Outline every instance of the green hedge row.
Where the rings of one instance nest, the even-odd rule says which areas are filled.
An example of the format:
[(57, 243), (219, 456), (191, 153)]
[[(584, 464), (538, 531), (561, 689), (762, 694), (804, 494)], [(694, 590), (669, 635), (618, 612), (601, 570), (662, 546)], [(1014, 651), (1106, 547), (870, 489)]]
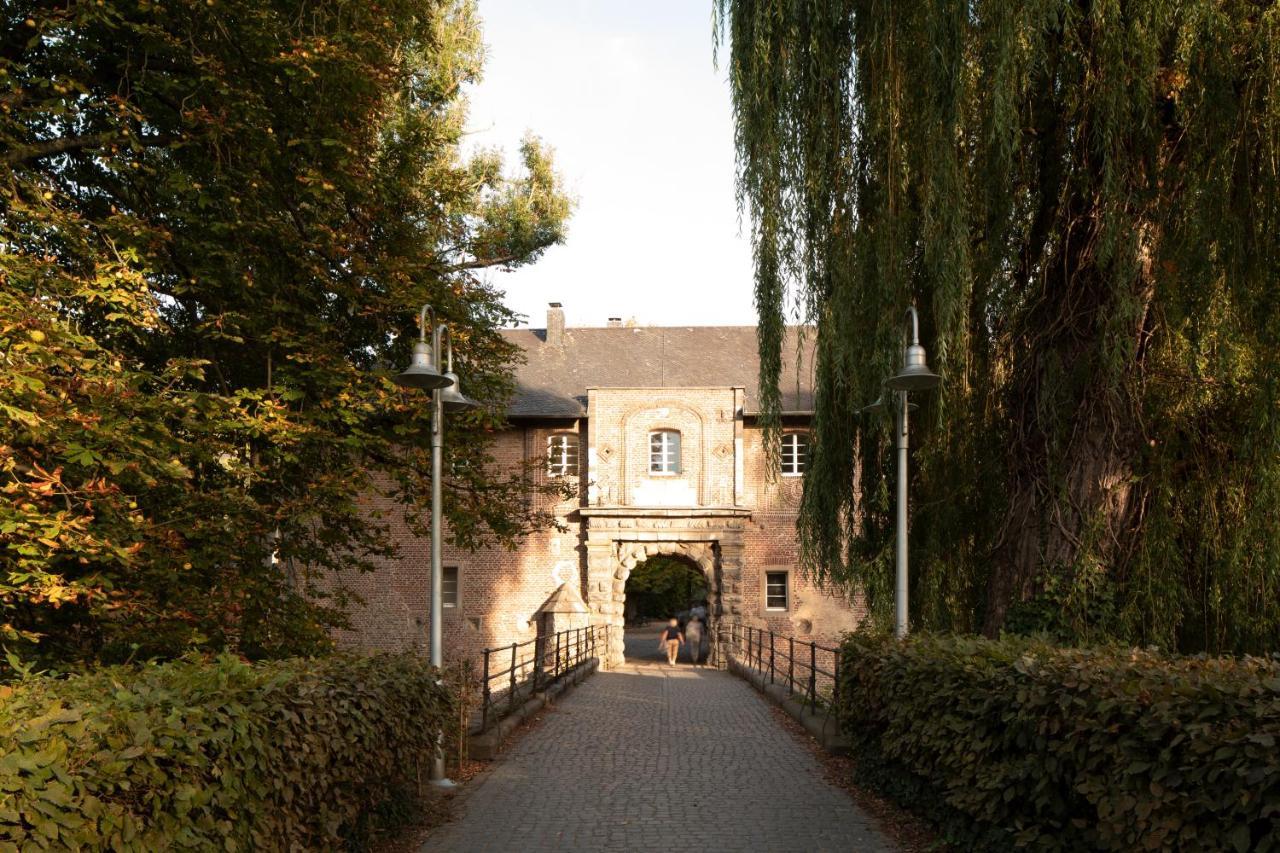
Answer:
[(0, 689), (0, 850), (65, 849), (159, 850), (190, 848), (230, 850), (334, 849), (341, 846), (366, 816), (421, 770), (424, 774), (437, 732), (456, 712), (455, 701), (432, 668), (412, 656), (342, 656), (248, 664), (230, 656), (132, 668), (113, 668), (67, 679), (34, 678)]
[(951, 842), (973, 849), (1280, 851), (1280, 664), (1275, 661), (1170, 657), (1138, 651), (1064, 649), (1025, 639), (989, 639), (919, 635), (905, 642), (855, 635), (843, 643), (839, 712), (844, 731), (853, 739), (860, 778), (939, 822)]

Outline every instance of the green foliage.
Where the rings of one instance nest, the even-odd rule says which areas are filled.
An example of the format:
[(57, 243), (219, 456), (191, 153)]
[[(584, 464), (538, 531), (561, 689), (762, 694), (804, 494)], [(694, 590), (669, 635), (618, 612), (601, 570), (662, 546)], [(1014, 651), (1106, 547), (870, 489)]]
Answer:
[(569, 208), (547, 148), (531, 137), (522, 148), (522, 171), (510, 175), (492, 152), (463, 158), (464, 88), (480, 74), (483, 49), (470, 0), (296, 3), (291, 0), (117, 0), (64, 4), (15, 0), (0, 13), (0, 639), (26, 657), (55, 663), (171, 656), (191, 648), (232, 649), (257, 658), (323, 649), (348, 597), (332, 573), (392, 552), (383, 518), (373, 517), (359, 497), (381, 491), (398, 498), (413, 529), (421, 531), (429, 489), (428, 408), (422, 395), (397, 389), (388, 376), (406, 362), (420, 304), (429, 302), (451, 329), (464, 390), (489, 408), (449, 419), (451, 470), (444, 506), (457, 544), (509, 543), (547, 518), (530, 508), (528, 471), (495, 469), (487, 448), (511, 385), (512, 348), (495, 331), (512, 316), (476, 271), (527, 264), (563, 237)]
[(1152, 652), (1120, 649), (1065, 649), (1034, 639), (915, 635), (903, 644), (887, 637), (850, 636), (842, 647), (839, 713), (843, 728), (855, 741), (861, 777), (935, 819), (953, 842), (965, 849), (1266, 851), (1280, 849), (1280, 664), (1274, 660), (1163, 656)]
[(782, 317), (813, 323), (817, 340), (815, 433), (799, 521), (804, 564), (814, 576), (862, 589), (880, 620), (892, 610), (893, 476), (891, 430), (860, 413), (899, 364), (906, 305), (917, 304), (932, 364), (944, 378), (939, 393), (914, 395), (921, 409), (913, 419), (913, 619), (934, 630), (998, 630), (1029, 601), (1046, 611), (1072, 589), (1111, 603), (1100, 611), (1079, 596), (1062, 629), (1079, 641), (1102, 635), (1186, 650), (1267, 650), (1280, 644), (1280, 409), (1277, 405), (1280, 321), (1280, 9), (1275, 3), (1150, 0), (1124, 4), (1070, 0), (880, 3), (869, 0), (717, 0), (718, 40), (728, 40), (741, 203), (753, 226), (765, 421), (776, 426)]
[(626, 595), (630, 610), (638, 618), (670, 618), (679, 612), (687, 610), (692, 604), (705, 598), (707, 594), (707, 582), (702, 572), (680, 559), (658, 555), (645, 560), (632, 571), (626, 582)]
[(437, 734), (455, 714), (456, 699), (424, 662), (411, 656), (333, 657), (249, 664), (227, 655), (211, 661), (193, 657), (168, 664), (110, 668), (64, 680), (34, 677), (0, 690), (0, 850), (102, 849), (147, 851), (189, 848), (232, 850), (337, 849), (370, 812), (392, 797), (399, 785), (416, 784), (434, 752)]

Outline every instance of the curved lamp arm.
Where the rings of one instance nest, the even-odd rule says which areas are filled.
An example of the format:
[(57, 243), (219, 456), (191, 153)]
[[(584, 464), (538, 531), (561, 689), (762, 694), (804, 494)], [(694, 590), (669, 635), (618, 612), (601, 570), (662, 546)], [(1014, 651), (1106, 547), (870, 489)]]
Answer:
[(425, 343), (427, 339), (426, 337), (427, 317), (431, 316), (433, 324), (435, 317), (432, 307), (428, 304), (423, 304), (420, 310), (419, 321), (419, 340)]
[(911, 345), (919, 345), (918, 328), (919, 323), (917, 310), (914, 305), (909, 305), (906, 312), (911, 320)]
[(437, 337), (445, 346), (445, 369), (446, 373), (453, 373), (452, 360), (452, 334), (446, 325), (442, 323), (435, 327), (435, 333)]

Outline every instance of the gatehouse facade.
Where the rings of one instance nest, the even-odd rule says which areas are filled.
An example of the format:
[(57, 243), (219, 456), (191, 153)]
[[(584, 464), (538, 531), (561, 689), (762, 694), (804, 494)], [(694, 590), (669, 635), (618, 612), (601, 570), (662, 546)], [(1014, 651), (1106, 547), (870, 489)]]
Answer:
[[(504, 331), (526, 354), (507, 415), (511, 426), (494, 441), (496, 464), (514, 466), (536, 460), (538, 477), (569, 483), (573, 497), (541, 507), (554, 513), (557, 525), (524, 538), (518, 549), (469, 552), (444, 548), (444, 641), (446, 658), (474, 657), (483, 648), (530, 640), (571, 618), (614, 627), (607, 664), (621, 663), (627, 580), (633, 568), (659, 554), (683, 560), (706, 576), (711, 620), (765, 627), (800, 638), (828, 640), (856, 627), (865, 612), (859, 600), (814, 587), (798, 571), (795, 519), (803, 481), (812, 405), (812, 346), (794, 329), (784, 345), (784, 432), (781, 470), (770, 477), (758, 415), (756, 339), (754, 327), (637, 327), (612, 319), (603, 327), (565, 328), (562, 306), (552, 303), (545, 328)], [(363, 602), (352, 611), (352, 629), (340, 633), (340, 641), (371, 649), (422, 649), (428, 634), (429, 542), (397, 524), (394, 508), (374, 506), (392, 525), (401, 545), (398, 557), (381, 562), (377, 571), (344, 580)]]

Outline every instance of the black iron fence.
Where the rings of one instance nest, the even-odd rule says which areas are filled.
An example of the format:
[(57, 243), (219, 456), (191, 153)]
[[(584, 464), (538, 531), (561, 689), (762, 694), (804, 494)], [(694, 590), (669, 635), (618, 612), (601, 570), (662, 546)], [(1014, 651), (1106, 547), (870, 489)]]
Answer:
[(789, 695), (799, 695), (812, 712), (820, 707), (829, 708), (839, 704), (840, 648), (804, 641), (763, 629), (731, 624), (722, 626), (717, 633), (717, 662), (731, 659), (760, 673), (772, 684), (786, 684)]
[(513, 711), (529, 697), (593, 659), (598, 658), (608, 650), (609, 625), (599, 625), (566, 630), (519, 643), (484, 649), (482, 653), (481, 702), (479, 732), (487, 731), (490, 725)]

